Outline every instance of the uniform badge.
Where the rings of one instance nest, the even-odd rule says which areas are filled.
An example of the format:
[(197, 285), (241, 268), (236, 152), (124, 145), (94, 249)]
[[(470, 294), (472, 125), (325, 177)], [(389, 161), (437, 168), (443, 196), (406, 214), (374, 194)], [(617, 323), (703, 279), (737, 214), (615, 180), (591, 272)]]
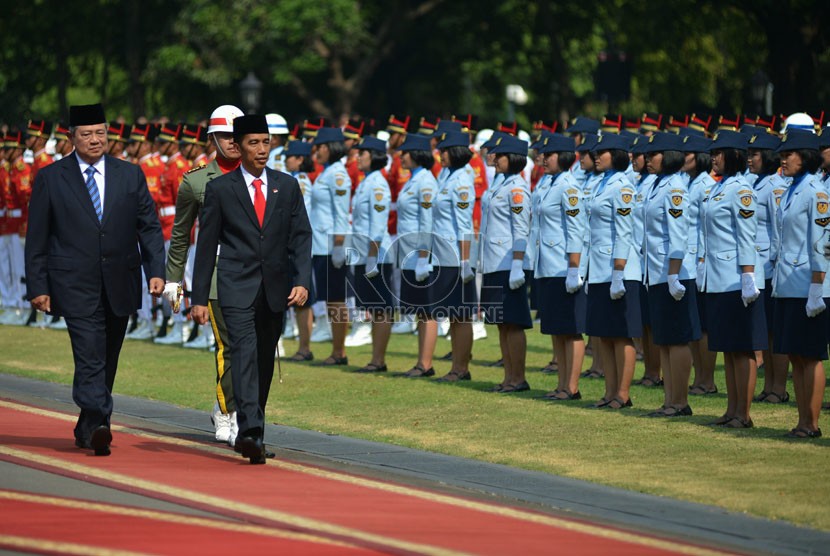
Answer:
[(335, 185), (339, 187), (343, 185), (344, 181), (345, 181), (343, 177), (339, 176), (335, 179)]
[(631, 203), (633, 197), (632, 194), (627, 193), (623, 193), (622, 195), (622, 199), (624, 203), (628, 204)]
[(426, 202), (426, 201), (420, 203), (420, 206), (425, 209), (430, 209), (432, 205), (432, 203), (430, 202)]
[(747, 219), (753, 217), (756, 211), (740, 209), (742, 210), (739, 210), (739, 214), (742, 218)]
[(629, 216), (631, 212), (631, 208), (619, 208), (615, 211), (621, 216)]
[(375, 203), (374, 208), (377, 212), (381, 212), (385, 210), (385, 205), (380, 205), (376, 204)]
[(683, 198), (682, 196), (678, 195), (674, 195), (671, 197), (671, 201), (674, 206), (679, 206), (682, 204)]
[(817, 192), (816, 195), (816, 197), (817, 199), (826, 200), (830, 199), (826, 193), (821, 192)]
[(523, 192), (520, 190), (514, 190), (512, 193), (512, 200), (513, 204), (521, 204), (523, 201)]
[(570, 188), (566, 190), (566, 192), (567, 194), (572, 195), (576, 194), (579, 192), (578, 190), (573, 188)]
[(746, 195), (739, 198), (742, 205), (747, 207), (751, 205), (752, 203), (752, 199), (751, 195)]
[(566, 215), (570, 217), (574, 217), (579, 214), (580, 210), (581, 209), (574, 209), (570, 210), (566, 210)]
[(337, 189), (336, 188), (335, 193), (337, 196), (344, 196), (347, 194), (348, 190), (344, 189)]
[(459, 194), (459, 198), (463, 201), (467, 201), (469, 197), (469, 193), (465, 191), (466, 192), (462, 192)]
[(515, 207), (511, 207), (511, 211), (516, 214), (520, 214), (523, 210), (524, 207), (522, 206), (513, 206)]
[(466, 209), (469, 207), (469, 203), (467, 202), (459, 202), (455, 205), (460, 209)]
[(674, 219), (678, 218), (683, 214), (683, 210), (681, 209), (669, 209), (669, 213)]
[(825, 227), (829, 224), (830, 224), (830, 217), (826, 217), (824, 218), (817, 219), (816, 218), (815, 223), (820, 226)]
[(579, 200), (580, 199), (576, 196), (571, 196), (568, 198), (568, 202), (570, 206), (575, 206), (578, 204)]
[(374, 198), (375, 196), (376, 201), (381, 201), (383, 198), (383, 193), (375, 193)]
[(424, 193), (422, 197), (423, 197), (423, 201), (428, 203), (431, 201), (432, 195), (431, 193)]
[(817, 202), (817, 210), (820, 214), (824, 214), (827, 213), (829, 204), (827, 201), (821, 201)]

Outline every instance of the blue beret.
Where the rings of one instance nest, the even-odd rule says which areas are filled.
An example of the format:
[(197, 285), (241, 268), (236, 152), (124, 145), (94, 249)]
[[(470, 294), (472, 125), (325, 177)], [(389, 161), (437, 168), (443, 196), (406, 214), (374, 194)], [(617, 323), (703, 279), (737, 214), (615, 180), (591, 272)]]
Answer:
[(598, 134), (600, 126), (599, 121), (588, 118), (582, 117), (577, 117), (565, 131), (568, 133), (589, 133)]
[(784, 152), (800, 150), (820, 150), (819, 141), (819, 137), (815, 135), (812, 131), (795, 129), (790, 129), (782, 138), (780, 144), (774, 152)]
[(345, 138), (340, 128), (322, 127), (317, 132), (317, 134), (313, 141), (314, 145), (336, 142), (341, 142), (345, 140)]
[(681, 152), (688, 153), (708, 153), (712, 141), (704, 136), (692, 135), (687, 135), (682, 137), (682, 145)]
[(632, 142), (629, 149), (630, 153), (635, 155), (644, 154), (644, 148), (648, 141), (648, 137), (641, 135), (637, 135)]
[(776, 136), (766, 132), (765, 130), (759, 129), (749, 139), (749, 149), (762, 150), (773, 150), (777, 148), (780, 143), (780, 139)]
[(596, 142), (591, 149), (592, 152), (596, 152), (604, 150), (617, 150), (628, 151), (631, 141), (631, 140), (614, 133), (604, 133), (598, 137)]
[(597, 142), (597, 135), (590, 133), (586, 133), (583, 135), (582, 142), (575, 148), (576, 152), (582, 153), (589, 152)]
[(540, 153), (567, 152), (574, 152), (576, 147), (574, 139), (560, 134), (553, 133), (549, 133), (541, 142), (542, 144), (538, 149)]
[(404, 142), (397, 150), (402, 151), (423, 151), (432, 152), (432, 149), (429, 137), (416, 134), (408, 134)]
[(440, 120), (437, 125), (436, 129), (432, 135), (433, 138), (440, 138), (441, 134), (447, 132), (453, 131), (454, 132), (463, 132), (463, 127), (461, 122), (450, 120)]
[(491, 150), (496, 144), (498, 140), (503, 137), (509, 135), (499, 131), (494, 131), (490, 139), (483, 144), (482, 144), (481, 148), (485, 148)]
[(285, 156), (306, 156), (306, 157), (311, 155), (311, 144), (306, 142), (300, 141), (290, 141), (287, 146), (284, 153)]
[(729, 149), (748, 150), (748, 137), (740, 132), (734, 131), (718, 131), (713, 137), (713, 141), (709, 148), (709, 152), (722, 149)]
[(375, 137), (367, 136), (362, 138), (357, 147), (360, 150), (370, 150), (385, 153), (387, 149), (385, 142)]
[(657, 132), (650, 136), (647, 142), (642, 148), (642, 153), (648, 153), (670, 151), (682, 151), (683, 145), (683, 140), (679, 135), (663, 132)]
[(539, 150), (543, 144), (545, 139), (553, 134), (552, 132), (542, 129), (539, 138), (534, 142), (530, 145), (530, 149)]
[(705, 137), (705, 133), (700, 129), (693, 128), (689, 127), (680, 127), (678, 130), (678, 135), (682, 137), (688, 136)]
[(497, 140), (496, 144), (490, 152), (497, 154), (518, 154), (526, 157), (528, 153), (528, 142), (509, 135), (505, 135)]
[[(437, 149), (442, 149), (459, 146), (465, 147), (469, 147), (470, 141), (469, 133), (461, 132), (463, 131), (448, 131), (438, 135), (439, 142), (437, 145)], [(456, 121), (451, 123), (457, 123)]]

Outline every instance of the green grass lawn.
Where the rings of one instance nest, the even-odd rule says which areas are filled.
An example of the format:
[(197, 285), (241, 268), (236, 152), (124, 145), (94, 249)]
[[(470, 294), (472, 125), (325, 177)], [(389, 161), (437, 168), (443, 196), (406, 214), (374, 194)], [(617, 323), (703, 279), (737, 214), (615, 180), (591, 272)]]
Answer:
[[(348, 372), (348, 368), (323, 369), (283, 361), (283, 385), (274, 380), (268, 411), (269, 422), (329, 433), (333, 433), (492, 462), (615, 486), (635, 491), (716, 505), (732, 510), (830, 530), (829, 437), (811, 441), (785, 439), (782, 435), (798, 422), (795, 403), (773, 405), (758, 403), (753, 406), (754, 429), (736, 431), (703, 426), (723, 413), (726, 403), (722, 366), (716, 374), (720, 395), (690, 398), (695, 417), (674, 420), (645, 418), (644, 414), (662, 405), (662, 390), (634, 386), (631, 393), (635, 408), (618, 411), (588, 409), (584, 406), (603, 395), (602, 380), (581, 380), (582, 401), (553, 404), (533, 398), (555, 387), (556, 377), (537, 372), (550, 360), (550, 338), (532, 330), (528, 335), (528, 378), (533, 391), (506, 396), (481, 391), (502, 379), (502, 370), (482, 366), (499, 358), (495, 329), (488, 327), (489, 339), (475, 342), (471, 383), (447, 384), (384, 375), (366, 376)], [(117, 393), (170, 402), (182, 406), (209, 411), (213, 405), (214, 369), (212, 353), (126, 341), (115, 388)], [(73, 365), (68, 337), (65, 332), (0, 326), (0, 372), (67, 384), (71, 383)], [(405, 371), (415, 364), (416, 336), (392, 336), (387, 362), (391, 371)], [(369, 361), (370, 346), (348, 349), (351, 364), (361, 366)], [(312, 344), (318, 361), (327, 355), (327, 344)], [(448, 361), (434, 364), (439, 377), (450, 369)], [(440, 339), (435, 356), (448, 352), (449, 342)], [(289, 355), (296, 350), (295, 342), (285, 341)], [(826, 414), (820, 420), (830, 434)], [(638, 363), (637, 378), (643, 373)]]

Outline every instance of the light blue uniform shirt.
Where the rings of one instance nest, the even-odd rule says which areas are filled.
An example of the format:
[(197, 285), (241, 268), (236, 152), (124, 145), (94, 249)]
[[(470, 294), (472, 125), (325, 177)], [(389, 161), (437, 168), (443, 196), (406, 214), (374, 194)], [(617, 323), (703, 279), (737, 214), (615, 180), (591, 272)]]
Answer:
[(657, 178), (656, 174), (639, 174), (639, 181), (634, 183), (635, 191), (635, 196), (634, 207), (632, 211), (633, 223), (633, 237), (641, 267), (644, 273), (646, 267), (645, 254), (643, 251), (643, 240), (645, 228), (643, 212), (644, 208), (645, 198)]
[(419, 256), (419, 251), (430, 251), (432, 244), (433, 220), (433, 205), (437, 191), (437, 182), (429, 169), (419, 167), (411, 171), (411, 177), (404, 185), (397, 197), (397, 238), (393, 247), (395, 251), (394, 259), (401, 270), (414, 270)]
[(712, 189), (717, 183), (708, 173), (701, 173), (689, 184), (688, 203), (689, 226), (688, 239), (688, 251), (683, 260), (683, 265), (686, 272), (690, 277), (696, 277), (696, 271), (699, 258), (698, 250), (701, 242), (702, 231), (700, 215), (702, 204), (709, 195)]
[(758, 176), (752, 186), (756, 195), (758, 224), (756, 239), (756, 246), (759, 256), (759, 265), (763, 264), (765, 279), (771, 280), (780, 242), (777, 223), (778, 209), (782, 197), (790, 184), (781, 176), (777, 174)]
[(449, 267), (459, 267), (461, 260), (459, 241), (470, 241), (474, 240), (473, 213), (475, 200), (474, 171), (470, 165), (440, 173), (439, 175), (437, 196), (433, 206), (433, 225), (432, 264), (436, 266)]
[(388, 219), (391, 201), (391, 194), (388, 182), (378, 169), (368, 174), (357, 187), (352, 198), (352, 232), (347, 243), (349, 250), (349, 263), (355, 265), (365, 265), (371, 241), (379, 244), (377, 259), (378, 264), (393, 261), (386, 261), (386, 254), (390, 246), (390, 237), (388, 231)]
[[(822, 183), (812, 175), (803, 175), (794, 179), (787, 191), (781, 198), (777, 220), (780, 242), (780, 249), (773, 273), (773, 296), (784, 298), (807, 298), (813, 272), (827, 272), (828, 264), (823, 255), (824, 244), (830, 239), (830, 198)], [(825, 278), (823, 297), (828, 297), (828, 282)]]
[[(643, 212), (645, 226), (643, 247), (646, 263), (644, 283), (648, 285), (667, 283), (670, 259), (683, 260), (688, 250), (690, 223), (686, 179), (676, 173), (675, 174), (659, 176), (645, 197)], [(686, 280), (693, 277), (681, 264), (679, 279)]]
[[(589, 219), (592, 208), (592, 202), (594, 193), (597, 186), (602, 180), (604, 174), (599, 174), (595, 172), (588, 173), (583, 171), (585, 178), (581, 183), (583, 202), (586, 214)], [(590, 243), (586, 241), (580, 261), (579, 272), (580, 276), (584, 277), (587, 275), (587, 271), (589, 260), (589, 249)]]
[(285, 165), (284, 146), (278, 146), (270, 151), (267, 163), (266, 164), (268, 168), (272, 169), (277, 171), (286, 172)]
[(303, 172), (293, 172), (290, 174), (298, 180), (307, 214), (311, 216), (312, 198), (311, 190), (312, 188), (312, 183), (307, 173)]
[(523, 269), (532, 271), (535, 267), (535, 262), (537, 259), (537, 250), (539, 243), (539, 230), (537, 214), (538, 214), (540, 198), (546, 193), (550, 186), (552, 177), (548, 174), (544, 174), (537, 183), (536, 187), (531, 193), (531, 214), (530, 231), (527, 248), (523, 263)]
[(590, 231), (590, 243), (588, 247), (588, 259), (587, 274), (589, 283), (605, 283), (611, 281), (614, 264), (614, 259), (625, 259), (624, 280), (641, 280), (641, 269), (636, 247), (633, 242), (633, 230), (634, 188), (622, 172), (608, 172), (600, 175), (599, 183), (593, 192), (593, 196), (590, 202), (591, 208), (588, 220)]
[(309, 216), (312, 227), (312, 255), (330, 255), (333, 247), (333, 235), (344, 235), (349, 233), (349, 214), (351, 181), (342, 162), (338, 161), (327, 166), (317, 179), (311, 189), (312, 195), (312, 209)]
[(753, 191), (741, 174), (725, 178), (719, 183), (713, 186), (708, 197), (702, 204), (700, 213), (703, 242), (703, 253), (699, 250), (705, 261), (704, 285), (702, 291), (713, 293), (720, 293), (741, 290), (741, 282), (742, 266), (755, 265), (756, 288), (764, 288), (762, 265), (758, 265), (758, 257), (755, 240), (758, 226), (757, 203)]
[(588, 218), (582, 196), (582, 190), (576, 180), (570, 173), (563, 172), (551, 177), (548, 185), (540, 196), (533, 217), (536, 224), (538, 243), (535, 249), (534, 274), (535, 278), (565, 277), (567, 273), (569, 254), (583, 252), (588, 234)]
[(530, 232), (530, 194), (527, 182), (518, 173), (506, 176), (485, 191), (481, 201), (482, 212), (479, 263), (482, 273), (491, 273), (499, 271), (506, 271), (511, 269), (514, 251), (525, 253)]

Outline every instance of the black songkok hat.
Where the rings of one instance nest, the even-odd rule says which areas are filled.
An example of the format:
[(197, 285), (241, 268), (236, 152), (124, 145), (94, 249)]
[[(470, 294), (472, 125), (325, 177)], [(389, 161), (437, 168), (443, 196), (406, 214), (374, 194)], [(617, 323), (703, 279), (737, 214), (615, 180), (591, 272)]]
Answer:
[(270, 134), (267, 122), (265, 115), (253, 114), (236, 117), (233, 122), (233, 131), (234, 141), (239, 141), (245, 134)]
[(102, 105), (99, 102), (98, 104), (70, 106), (69, 117), (69, 125), (72, 127), (87, 125), (93, 125), (106, 123), (106, 119)]

